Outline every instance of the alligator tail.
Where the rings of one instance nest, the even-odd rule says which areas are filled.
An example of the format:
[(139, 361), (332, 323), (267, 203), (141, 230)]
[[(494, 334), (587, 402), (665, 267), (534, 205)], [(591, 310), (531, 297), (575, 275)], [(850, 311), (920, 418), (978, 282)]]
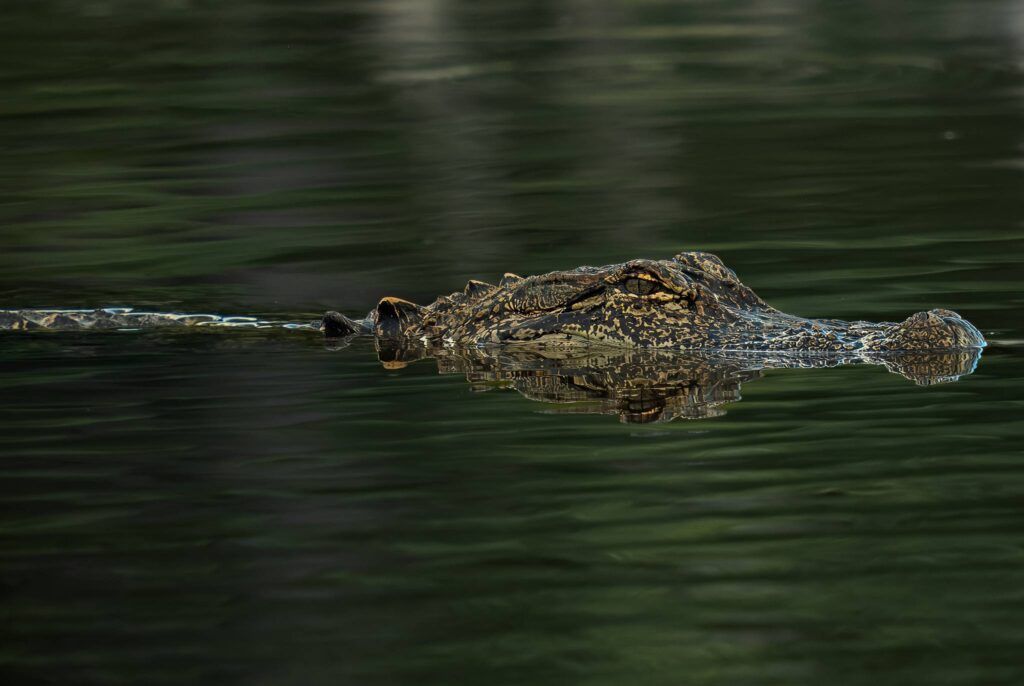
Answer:
[(300, 323), (268, 321), (253, 317), (232, 316), (228, 317), (210, 314), (188, 314), (136, 311), (131, 308), (104, 308), (100, 309), (34, 309), (0, 310), (0, 331), (71, 331), (94, 330), (145, 330), (157, 328), (207, 327), (224, 328), (280, 328), (321, 330), (320, 321)]
[(323, 317), (321, 327), (326, 337), (331, 338), (342, 338), (359, 333), (362, 329), (362, 323), (355, 321), (336, 311), (327, 311)]

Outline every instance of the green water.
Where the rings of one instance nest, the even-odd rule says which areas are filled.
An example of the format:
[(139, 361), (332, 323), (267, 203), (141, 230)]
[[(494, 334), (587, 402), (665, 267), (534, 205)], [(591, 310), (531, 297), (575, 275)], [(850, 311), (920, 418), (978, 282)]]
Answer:
[(307, 332), (43, 334), (0, 336), (0, 676), (5, 684), (899, 684), (1019, 684), (1024, 678), (1024, 296), (1024, 6), (1011, 0), (638, 2), (242, 1), (15, 0), (4, 5), (0, 38), (0, 308), (118, 305), (303, 319), (329, 308), (360, 316), (385, 294), (425, 303), (474, 279), (701, 250), (715, 252), (768, 302), (795, 315), (892, 320), (932, 307), (951, 307), (975, 323), (991, 342), (973, 373), (953, 383), (921, 387), (878, 366), (769, 370), (744, 382), (713, 417), (654, 424), (621, 423), (615, 416), (485, 385), (426, 360), (386, 369), (368, 341), (335, 351)]

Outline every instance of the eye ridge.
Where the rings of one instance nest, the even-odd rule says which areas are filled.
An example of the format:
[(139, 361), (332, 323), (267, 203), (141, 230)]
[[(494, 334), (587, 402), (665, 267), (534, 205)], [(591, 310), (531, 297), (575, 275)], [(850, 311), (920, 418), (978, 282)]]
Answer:
[(605, 283), (600, 283), (584, 290), (568, 300), (563, 304), (561, 308), (563, 312), (569, 312), (578, 304), (587, 300), (604, 292), (607, 287)]

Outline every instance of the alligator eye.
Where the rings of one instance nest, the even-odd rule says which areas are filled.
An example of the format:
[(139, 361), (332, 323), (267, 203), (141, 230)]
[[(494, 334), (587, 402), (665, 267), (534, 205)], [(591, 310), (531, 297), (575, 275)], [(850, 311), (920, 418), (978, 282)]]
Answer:
[(626, 290), (632, 294), (641, 295), (648, 295), (656, 292), (662, 290), (660, 285), (656, 282), (646, 279), (633, 277), (625, 280), (623, 284)]

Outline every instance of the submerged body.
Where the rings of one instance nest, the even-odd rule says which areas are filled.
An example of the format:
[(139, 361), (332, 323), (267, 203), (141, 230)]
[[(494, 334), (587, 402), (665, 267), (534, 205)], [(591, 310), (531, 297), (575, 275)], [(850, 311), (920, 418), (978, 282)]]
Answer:
[(648, 349), (842, 353), (847, 354), (982, 348), (986, 342), (978, 329), (952, 311), (939, 309), (918, 313), (899, 323), (809, 319), (783, 313), (764, 302), (713, 254), (686, 251), (669, 260), (638, 260), (602, 267), (585, 267), (524, 278), (507, 273), (497, 286), (472, 280), (464, 289), (422, 306), (393, 297), (383, 298), (364, 320), (355, 321), (333, 311), (324, 316), (323, 331), (334, 338), (367, 333), (381, 339), (416, 342), (426, 346), (457, 346), (506, 345), (539, 348), (607, 347)]

